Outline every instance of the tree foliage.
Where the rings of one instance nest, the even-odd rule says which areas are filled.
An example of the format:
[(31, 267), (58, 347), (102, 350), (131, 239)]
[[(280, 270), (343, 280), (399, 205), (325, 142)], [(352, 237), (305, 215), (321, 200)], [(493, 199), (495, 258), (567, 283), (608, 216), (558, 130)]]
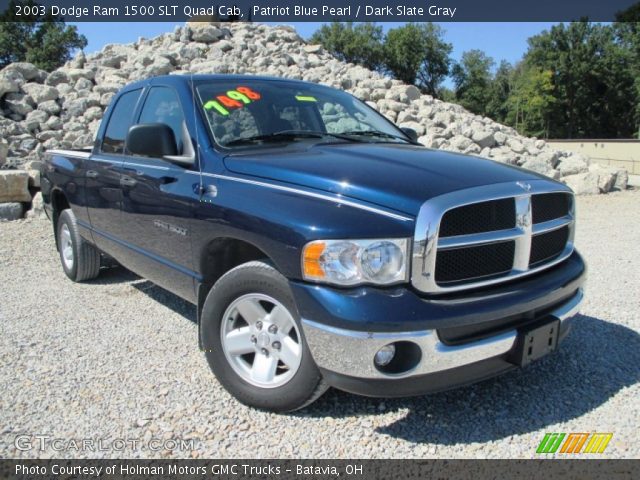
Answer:
[(443, 39), (444, 32), (440, 26), (429, 23), (409, 23), (404, 26), (389, 30), (384, 41), (384, 65), (395, 77), (407, 83), (419, 86), (424, 92), (434, 96), (439, 96), (439, 90), (443, 81), (449, 73), (452, 45), (447, 43)]
[(324, 25), (311, 36), (310, 42), (322, 44), (325, 49), (341, 60), (360, 65), (373, 70), (380, 69), (383, 59), (383, 28), (372, 23), (363, 23), (355, 24), (351, 22), (334, 22)]
[(640, 139), (640, 3), (637, 3), (616, 15), (616, 22), (613, 26), (616, 38), (622, 47), (628, 53), (629, 69), (634, 80), (634, 88), (636, 101), (634, 107), (634, 123), (636, 126), (638, 136)]
[(491, 70), (494, 64), (493, 59), (489, 57), (483, 52), (479, 50), (472, 50), (463, 53), (460, 62), (455, 64), (452, 70), (452, 75), (455, 87), (455, 94), (457, 102), (472, 112), (484, 115), (488, 114), (488, 107), (490, 100), (490, 88), (492, 81), (492, 77)]
[(555, 90), (553, 82), (553, 74), (550, 70), (546, 70), (536, 67), (529, 67), (525, 65), (520, 65), (516, 73), (507, 102), (506, 121), (518, 130), (528, 135), (549, 137), (550, 115), (556, 105)]
[(12, 0), (7, 8), (0, 16), (0, 69), (12, 62), (25, 61), (32, 63), (42, 69), (50, 71), (60, 66), (70, 59), (74, 50), (84, 48), (87, 44), (86, 38), (78, 33), (76, 26), (67, 26), (61, 18), (48, 15), (32, 15), (16, 17), (16, 5), (37, 5), (31, 0), (23, 1)]
[(392, 29), (384, 36), (382, 27), (372, 23), (355, 24), (351, 22), (335, 22), (323, 26), (312, 35), (310, 42), (322, 44), (325, 49), (341, 60), (361, 65), (374, 70), (385, 71), (404, 82), (417, 85), (424, 92), (437, 97), (443, 81), (449, 73), (451, 45), (443, 41), (444, 32), (440, 26), (429, 23), (411, 23)]
[(634, 81), (629, 68), (629, 51), (616, 41), (613, 26), (581, 21), (558, 25), (529, 39), (529, 48), (523, 60), (524, 64), (534, 70), (524, 68), (524, 72), (540, 70), (551, 72), (555, 100), (548, 113), (550, 135), (567, 138), (583, 138), (587, 136), (603, 138), (628, 137), (634, 132), (632, 102), (635, 96)]
[(502, 123), (505, 123), (509, 109), (509, 99), (513, 89), (514, 69), (512, 65), (507, 61), (503, 60), (497, 69), (491, 80), (489, 88), (489, 97), (486, 108), (486, 115)]

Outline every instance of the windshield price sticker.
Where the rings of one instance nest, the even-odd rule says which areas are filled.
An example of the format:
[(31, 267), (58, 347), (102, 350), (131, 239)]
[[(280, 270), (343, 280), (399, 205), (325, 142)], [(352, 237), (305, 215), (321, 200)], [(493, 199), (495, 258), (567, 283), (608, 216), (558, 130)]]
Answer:
[(226, 94), (222, 94), (215, 97), (217, 99), (207, 101), (204, 105), (205, 110), (214, 110), (222, 115), (229, 115), (229, 109), (241, 108), (261, 98), (261, 95), (257, 92), (248, 87), (240, 86), (233, 90), (226, 91)]

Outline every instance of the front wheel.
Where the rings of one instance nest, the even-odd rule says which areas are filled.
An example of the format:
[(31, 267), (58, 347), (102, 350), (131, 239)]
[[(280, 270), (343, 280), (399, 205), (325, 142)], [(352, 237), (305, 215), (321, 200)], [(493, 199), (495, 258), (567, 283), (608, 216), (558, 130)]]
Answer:
[(302, 408), (319, 398), (327, 388), (307, 348), (287, 280), (271, 266), (262, 262), (249, 262), (233, 269), (223, 276), (210, 291), (204, 304), (201, 319), (201, 330), (202, 342), (209, 365), (224, 388), (246, 405), (271, 411), (284, 412)]

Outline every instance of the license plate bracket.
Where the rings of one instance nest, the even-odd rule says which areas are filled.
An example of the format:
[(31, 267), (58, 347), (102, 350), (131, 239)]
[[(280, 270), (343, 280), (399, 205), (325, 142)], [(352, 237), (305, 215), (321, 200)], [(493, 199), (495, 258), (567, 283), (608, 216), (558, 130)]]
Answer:
[(525, 366), (538, 359), (549, 354), (557, 348), (560, 326), (560, 320), (554, 318), (545, 322), (538, 326), (521, 331), (518, 337), (518, 342), (514, 357), (515, 363), (521, 366)]

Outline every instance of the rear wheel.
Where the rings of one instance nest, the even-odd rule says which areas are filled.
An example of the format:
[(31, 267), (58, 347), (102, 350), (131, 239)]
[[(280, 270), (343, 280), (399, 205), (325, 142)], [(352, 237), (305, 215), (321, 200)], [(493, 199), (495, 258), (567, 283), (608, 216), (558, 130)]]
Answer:
[(262, 262), (249, 262), (233, 269), (222, 277), (211, 290), (204, 304), (201, 319), (202, 342), (209, 365), (222, 385), (241, 402), (253, 407), (280, 412), (290, 411), (302, 408), (316, 400), (327, 388), (307, 348), (287, 280), (271, 266)]
[(100, 253), (95, 247), (85, 241), (80, 235), (75, 217), (71, 209), (67, 209), (62, 211), (58, 219), (57, 226), (57, 243), (62, 266), (65, 273), (72, 281), (79, 282), (92, 279), (98, 276), (100, 267)]

